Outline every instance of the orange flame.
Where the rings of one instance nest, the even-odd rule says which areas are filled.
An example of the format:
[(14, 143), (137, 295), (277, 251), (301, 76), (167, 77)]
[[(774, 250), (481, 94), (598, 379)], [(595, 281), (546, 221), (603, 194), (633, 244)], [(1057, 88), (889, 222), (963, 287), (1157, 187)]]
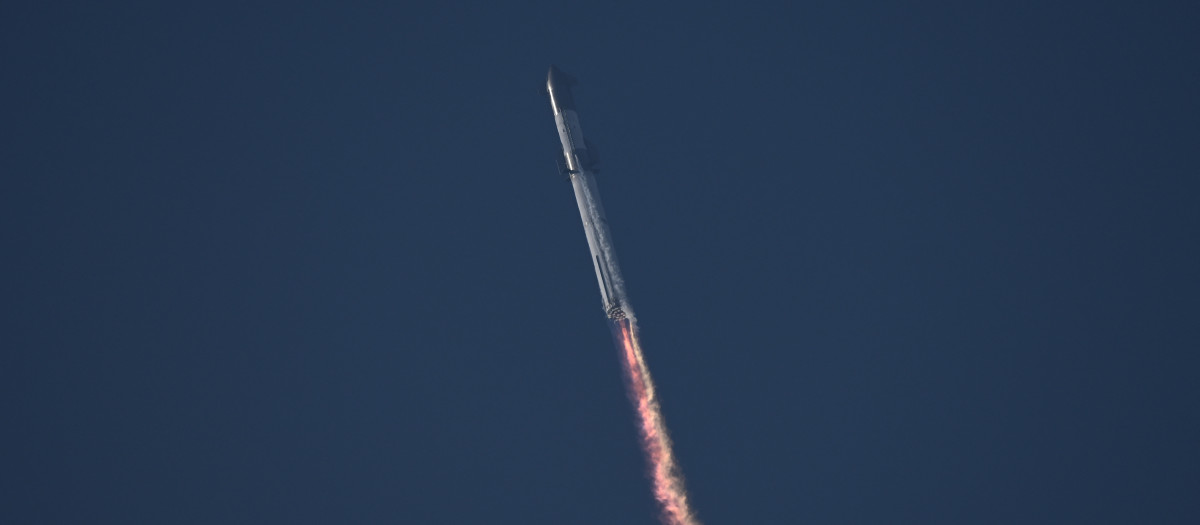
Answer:
[(682, 475), (674, 459), (671, 442), (661, 412), (649, 371), (644, 361), (636, 333), (636, 326), (632, 318), (614, 321), (619, 331), (618, 336), (631, 391), (631, 396), (640, 420), (640, 432), (652, 479), (656, 498), (662, 509), (662, 520), (667, 525), (699, 525), (689, 506)]

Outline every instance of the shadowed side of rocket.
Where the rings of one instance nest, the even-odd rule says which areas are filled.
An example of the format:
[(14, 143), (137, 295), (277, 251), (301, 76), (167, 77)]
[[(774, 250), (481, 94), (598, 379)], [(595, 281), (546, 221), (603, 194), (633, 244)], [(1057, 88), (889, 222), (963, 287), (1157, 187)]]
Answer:
[(601, 291), (605, 312), (611, 319), (622, 319), (631, 314), (626, 297), (624, 284), (613, 248), (604, 212), (594, 180), (597, 162), (595, 150), (583, 136), (571, 88), (577, 81), (552, 65), (547, 76), (547, 88), (565, 158), (565, 167), (562, 171), (570, 177), (575, 193)]

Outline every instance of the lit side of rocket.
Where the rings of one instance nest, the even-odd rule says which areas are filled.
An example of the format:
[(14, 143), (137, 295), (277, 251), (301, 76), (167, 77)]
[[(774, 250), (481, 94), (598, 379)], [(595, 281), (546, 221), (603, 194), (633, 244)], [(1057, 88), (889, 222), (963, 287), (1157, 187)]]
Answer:
[(563, 171), (569, 176), (573, 186), (601, 292), (604, 309), (609, 318), (620, 319), (627, 317), (630, 313), (623, 280), (619, 268), (593, 174), (596, 170), (595, 148), (589, 148), (589, 143), (584, 139), (570, 88), (576, 81), (552, 65), (547, 76), (547, 88), (564, 153), (566, 167)]

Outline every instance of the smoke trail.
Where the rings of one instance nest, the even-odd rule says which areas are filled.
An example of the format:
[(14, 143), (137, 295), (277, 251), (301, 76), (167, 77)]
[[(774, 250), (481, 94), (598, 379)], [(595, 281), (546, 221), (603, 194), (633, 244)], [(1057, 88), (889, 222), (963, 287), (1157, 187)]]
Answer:
[(632, 318), (612, 320), (613, 335), (621, 349), (632, 399), (640, 420), (640, 432), (653, 484), (656, 498), (662, 509), (662, 522), (667, 525), (700, 525), (689, 507), (682, 475), (674, 459), (671, 442), (661, 412), (649, 371), (644, 361), (637, 335), (636, 321)]

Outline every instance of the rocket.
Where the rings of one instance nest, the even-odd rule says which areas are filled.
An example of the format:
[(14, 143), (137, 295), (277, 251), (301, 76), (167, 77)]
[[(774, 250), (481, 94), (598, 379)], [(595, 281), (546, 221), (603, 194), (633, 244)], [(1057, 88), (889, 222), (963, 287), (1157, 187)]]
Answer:
[(663, 513), (663, 522), (675, 525), (699, 525), (689, 506), (682, 476), (676, 463), (655, 390), (638, 341), (636, 319), (629, 305), (606, 219), (596, 186), (597, 158), (595, 149), (583, 136), (571, 88), (577, 82), (552, 65), (548, 73), (546, 86), (563, 150), (565, 165), (560, 162), (560, 171), (571, 181), (600, 289), (603, 306), (626, 369), (630, 396), (641, 423), (640, 431), (654, 486), (655, 496)]
[(624, 282), (620, 272), (604, 212), (594, 178), (598, 162), (595, 150), (583, 136), (571, 88), (577, 81), (552, 65), (547, 76), (547, 88), (565, 159), (565, 165), (560, 164), (560, 170), (571, 181), (583, 224), (600, 289), (603, 306), (607, 316), (615, 320), (624, 319), (631, 314), (626, 296)]

